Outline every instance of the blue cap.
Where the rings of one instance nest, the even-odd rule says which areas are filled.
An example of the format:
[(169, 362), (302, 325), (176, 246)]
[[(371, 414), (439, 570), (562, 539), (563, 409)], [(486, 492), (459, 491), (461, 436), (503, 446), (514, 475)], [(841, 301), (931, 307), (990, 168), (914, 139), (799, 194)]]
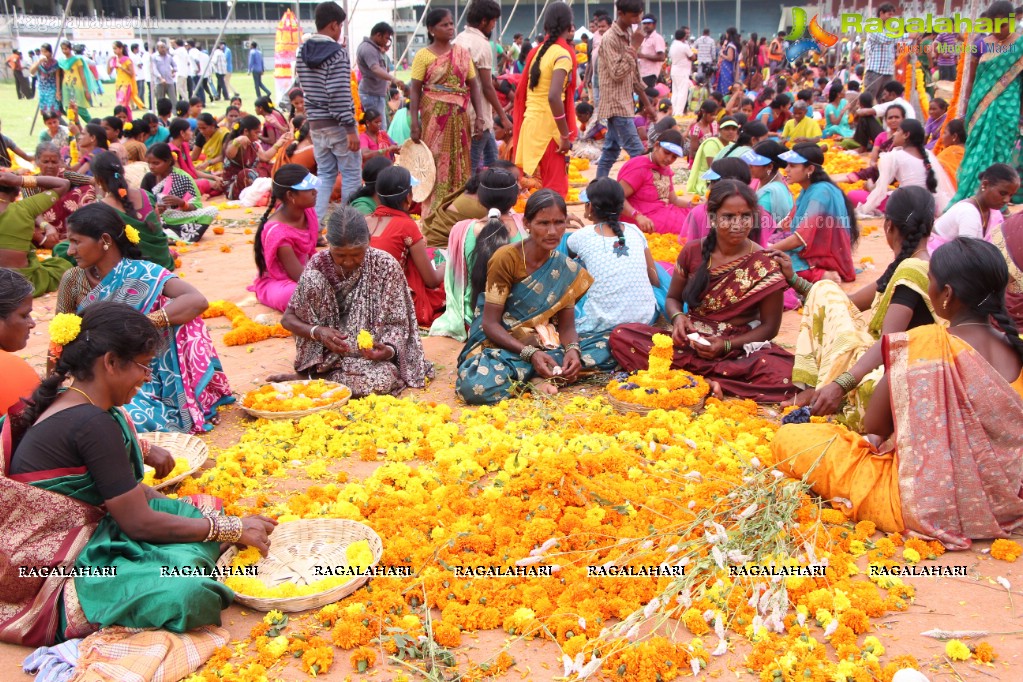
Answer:
[(584, 189), (579, 193), (578, 197), (579, 201), (584, 203), (588, 203), (588, 195), (586, 189)]
[(663, 141), (659, 141), (658, 145), (666, 150), (679, 157), (685, 156), (685, 152), (682, 147), (674, 143)]
[(761, 155), (750, 149), (741, 156), (741, 159), (751, 166), (763, 166), (770, 165), (773, 161), (769, 158)]
[(701, 175), (701, 179), (711, 181), (717, 180), (721, 178), (720, 174), (712, 169), (709, 169)]
[(316, 189), (319, 187), (319, 182), (318, 177), (310, 173), (299, 183), (291, 186), (291, 189), (298, 191), (302, 191)]
[(791, 150), (789, 150), (779, 155), (779, 159), (790, 163), (801, 164), (805, 164), (809, 163), (808, 159), (797, 153)]

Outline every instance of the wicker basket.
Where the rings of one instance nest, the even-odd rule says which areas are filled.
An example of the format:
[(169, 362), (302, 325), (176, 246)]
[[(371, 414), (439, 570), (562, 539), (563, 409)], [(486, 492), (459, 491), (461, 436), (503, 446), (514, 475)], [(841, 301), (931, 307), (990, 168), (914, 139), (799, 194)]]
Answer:
[[(635, 413), (643, 415), (647, 414), (657, 408), (649, 407), (619, 400), (609, 394), (606, 397), (609, 403), (621, 414)], [(687, 410), (695, 414), (702, 410), (705, 405), (705, 397), (695, 405), (690, 407), (677, 408)]]
[(207, 461), (209, 454), (208, 446), (198, 437), (183, 433), (153, 432), (139, 434), (139, 437), (148, 441), (153, 445), (166, 449), (176, 458), (187, 458), (190, 468), (185, 472), (155, 484), (151, 487), (157, 490), (169, 487), (179, 483), (200, 469), (203, 464)]
[[(383, 552), (382, 540), (370, 527), (354, 521), (341, 519), (308, 519), (282, 523), (272, 531), (270, 553), (256, 564), (260, 579), (272, 586), (291, 581), (297, 584), (310, 584), (323, 578), (314, 574), (313, 566), (348, 565), (345, 550), (348, 545), (366, 539), (373, 554), (373, 567), (378, 564)], [(253, 597), (238, 593), (235, 598), (237, 602), (260, 611), (279, 610), (283, 612), (297, 612), (318, 608), (340, 600), (356, 591), (369, 580), (369, 576), (356, 576), (346, 583), (316, 594), (286, 598)], [(217, 567), (228, 567), (239, 550), (233, 545), (218, 560)]]
[[(296, 419), (324, 410), (330, 410), (339, 408), (347, 403), (351, 397), (351, 390), (347, 387), (335, 382), (324, 382), (335, 387), (344, 388), (347, 393), (344, 397), (334, 402), (327, 405), (300, 410), (286, 411), (267, 411), (246, 407), (244, 404), (245, 398), (240, 402), (240, 406), (243, 411), (252, 416), (257, 418), (274, 419)], [(299, 380), (295, 381), (277, 382), (284, 384), (306, 384), (311, 382), (306, 380)]]

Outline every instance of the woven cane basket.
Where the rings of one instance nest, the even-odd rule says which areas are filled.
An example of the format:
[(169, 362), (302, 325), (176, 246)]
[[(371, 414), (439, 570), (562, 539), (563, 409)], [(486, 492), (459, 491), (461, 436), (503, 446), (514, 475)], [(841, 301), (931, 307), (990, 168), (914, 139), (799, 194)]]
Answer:
[[(258, 578), (271, 587), (287, 582), (303, 585), (311, 584), (325, 577), (315, 575), (314, 566), (330, 566), (347, 565), (346, 546), (366, 539), (373, 555), (373, 568), (379, 563), (383, 552), (382, 540), (370, 527), (354, 521), (341, 519), (306, 519), (283, 523), (277, 526), (270, 536), (271, 544), (268, 556), (257, 562)], [(251, 608), (265, 612), (276, 609), (285, 612), (296, 612), (319, 608), (342, 599), (356, 591), (369, 580), (369, 576), (356, 576), (346, 583), (315, 594), (284, 598), (255, 597), (237, 593), (234, 600)], [(218, 559), (217, 567), (228, 568), (238, 552), (237, 547), (233, 546)]]
[[(656, 408), (625, 402), (617, 399), (607, 394), (606, 398), (609, 403), (621, 414), (635, 413), (643, 415), (647, 414)], [(695, 414), (703, 409), (705, 402), (705, 398), (694, 405), (689, 407), (678, 408), (678, 409), (687, 410)]]
[[(283, 411), (268, 411), (245, 407), (245, 396), (241, 401), (240, 406), (242, 410), (253, 417), (269, 419), (297, 419), (320, 411), (336, 409), (344, 405), (351, 399), (352, 391), (347, 387), (335, 382), (323, 382), (334, 388), (344, 388), (344, 396), (338, 400), (329, 404), (303, 410)], [(311, 382), (306, 380), (298, 380), (294, 381), (276, 382), (283, 384), (306, 384)]]
[(147, 440), (153, 445), (168, 450), (173, 457), (188, 459), (189, 469), (181, 474), (154, 484), (153, 489), (160, 490), (174, 485), (189, 477), (201, 468), (208, 458), (209, 454), (208, 446), (198, 437), (183, 433), (154, 432), (139, 434), (139, 438)]

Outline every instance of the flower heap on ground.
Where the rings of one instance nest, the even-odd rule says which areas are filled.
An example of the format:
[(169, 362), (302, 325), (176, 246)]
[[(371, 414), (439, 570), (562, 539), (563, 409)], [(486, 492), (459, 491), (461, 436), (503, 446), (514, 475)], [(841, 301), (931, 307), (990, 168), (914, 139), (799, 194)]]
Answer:
[(224, 316), (228, 317), (233, 329), (224, 335), (224, 343), (229, 346), (244, 345), (261, 341), (271, 338), (289, 338), (292, 334), (279, 323), (271, 326), (258, 323), (250, 319), (236, 304), (222, 300), (211, 302), (206, 311), (202, 314), (202, 318), (206, 319)]
[[(867, 160), (856, 152), (844, 149), (832, 142), (825, 149), (824, 171), (830, 175), (843, 175), (866, 168)], [(846, 193), (853, 190), (865, 189), (865, 182), (860, 180), (855, 182), (841, 182), (836, 184)], [(795, 183), (789, 183), (788, 187), (794, 199), (798, 199), (802, 187)]]
[[(230, 514), (261, 512), (280, 518), (348, 518), (369, 524), (384, 540), (383, 566), (412, 566), (412, 578), (378, 578), (346, 599), (294, 619), (284, 635), (267, 622), (257, 626), (246, 640), (218, 652), (192, 680), (258, 680), (277, 675), (291, 660), (311, 675), (329, 669), (337, 648), (351, 650), (350, 663), (359, 670), (373, 665), (379, 651), (406, 665), (462, 665), (462, 680), (482, 679), (514, 665), (506, 651), (487, 661), (471, 660), (472, 651), (459, 649), (462, 632), (502, 628), (514, 637), (552, 639), (563, 651), (566, 677), (581, 678), (600, 670), (612, 679), (639, 681), (669, 680), (712, 665), (714, 658), (745, 639), (746, 665), (767, 682), (890, 680), (896, 669), (916, 663), (909, 659), (882, 662), (883, 645), (870, 635), (871, 619), (908, 608), (914, 591), (897, 578), (866, 578), (865, 562), (894, 565), (897, 545), (915, 549), (922, 558), (937, 556), (941, 547), (897, 536), (875, 540), (873, 523), (849, 524), (841, 511), (820, 509), (801, 484), (773, 472), (769, 445), (778, 425), (759, 417), (754, 402), (710, 400), (698, 417), (684, 411), (618, 415), (603, 401), (562, 395), (557, 404), (519, 400), (462, 412), (456, 420), (447, 405), (376, 396), (348, 403), (342, 410), (316, 413), (296, 421), (258, 421), (234, 445), (218, 453), (214, 468), (182, 484), (178, 494), (204, 492), (222, 497)], [(551, 577), (456, 578), (454, 566), (549, 568)], [(684, 575), (627, 579), (587, 575), (587, 567), (657, 567), (684, 567)], [(826, 565), (825, 576), (730, 575), (732, 567)], [(383, 462), (366, 480), (352, 483), (338, 465), (347, 457)], [(313, 480), (308, 488), (277, 492), (283, 478)]]
[(245, 407), (266, 412), (283, 412), (298, 411), (329, 406), (351, 396), (351, 390), (337, 383), (317, 379), (315, 380), (270, 383), (248, 393), (243, 398), (242, 403)]
[(644, 235), (646, 236), (648, 246), (655, 261), (664, 262), (674, 265), (682, 248), (687, 240), (683, 237), (681, 241), (677, 235), (668, 233), (652, 233)]
[(652, 339), (654, 346), (650, 353), (648, 370), (640, 370), (630, 375), (623, 372), (615, 374), (607, 387), (608, 392), (613, 398), (626, 403), (650, 408), (671, 410), (696, 406), (701, 403), (709, 392), (709, 386), (703, 378), (685, 371), (672, 369), (671, 365), (674, 351), (672, 337), (666, 334), (655, 334)]

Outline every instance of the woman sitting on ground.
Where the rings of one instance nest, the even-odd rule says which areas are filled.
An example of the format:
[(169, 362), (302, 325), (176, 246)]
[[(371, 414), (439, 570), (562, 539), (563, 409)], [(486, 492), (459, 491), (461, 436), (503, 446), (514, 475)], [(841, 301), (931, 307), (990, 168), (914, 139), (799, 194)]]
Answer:
[[(751, 182), (751, 167), (745, 159), (730, 158), (714, 161), (710, 170), (704, 175), (709, 188), (724, 180), (734, 180), (749, 186)], [(708, 236), (712, 229), (706, 202), (702, 202), (693, 207), (686, 220), (686, 227), (679, 239), (680, 243), (684, 243), (688, 240), (699, 240)], [(755, 240), (765, 249), (778, 228), (774, 220), (766, 211), (761, 211), (755, 233)]]
[(669, 130), (659, 136), (657, 141), (648, 154), (635, 157), (626, 162), (619, 170), (617, 179), (622, 186), (626, 199), (626, 217), (644, 232), (680, 234), (692, 204), (677, 196), (674, 188), (672, 165), (679, 158), (684, 155), (681, 135), (677, 131)]
[(12, 269), (0, 268), (0, 373), (4, 378), (0, 391), (0, 417), (5, 416), (10, 408), (20, 400), (29, 398), (39, 383), (39, 376), (24, 359), (14, 354), (26, 348), (31, 331), (37, 325), (32, 317), (33, 299), (33, 286), (27, 279)]
[[(37, 228), (43, 231), (44, 238), (36, 243), (38, 247), (46, 249), (54, 249), (54, 255), (59, 256), (66, 254), (66, 243), (62, 249), (59, 243), (67, 238), (66, 218), (72, 211), (96, 200), (94, 178), (66, 170), (58, 148), (52, 143), (42, 143), (36, 148), (35, 155), (36, 163), (41, 176), (63, 178), (70, 182), (71, 188), (50, 208), (39, 215), (36, 219)], [(37, 186), (29, 188), (22, 188), (22, 197), (25, 198), (37, 195), (44, 190)]]
[(889, 186), (896, 182), (899, 187), (922, 186), (934, 193), (938, 216), (942, 213), (955, 192), (936, 157), (924, 147), (924, 133), (922, 124), (914, 119), (905, 119), (892, 137), (893, 147), (891, 151), (882, 154), (878, 162), (879, 176), (873, 189), (869, 194), (864, 190), (849, 191), (849, 198), (855, 203), (862, 204), (859, 210), (863, 216), (870, 216), (883, 209), (890, 192)]
[(370, 231), (370, 245), (389, 254), (397, 260), (402, 267), (412, 294), (418, 326), (428, 328), (440, 315), (445, 305), (444, 284), (444, 265), (436, 266), (432, 263), (426, 249), (425, 241), (416, 223), (408, 213), (413, 202), (411, 194), (413, 183), (408, 169), (391, 165), (380, 173), (376, 182), (377, 195), (380, 205), (366, 220)]
[(788, 165), (780, 156), (788, 150), (785, 146), (775, 140), (766, 140), (756, 145), (752, 154), (748, 153), (741, 157), (749, 166), (752, 179), (756, 181), (756, 191), (759, 205), (777, 223), (783, 221), (791, 211), (794, 205), (792, 195), (780, 171)]
[[(328, 250), (317, 253), (307, 264), (282, 320), (282, 325), (294, 334), (296, 339), (296, 357), (294, 365), (298, 378), (318, 377), (348, 385), (356, 398), (372, 394), (398, 394), (408, 387), (422, 388), (433, 375), (433, 367), (425, 358), (415, 319), (414, 307), (405, 276), (396, 260), (386, 253), (370, 247), (370, 237), (365, 217), (353, 207), (344, 205), (331, 212), (327, 221)], [(355, 343), (361, 330), (370, 331), (375, 342), (371, 349), (359, 349)], [(296, 375), (280, 375), (270, 379), (296, 378)]]
[(708, 99), (701, 104), (695, 120), (687, 132), (687, 160), (691, 166), (699, 148), (705, 138), (718, 136), (717, 114), (720, 107), (715, 101)]
[[(581, 310), (576, 310), (576, 330), (580, 335), (608, 334), (618, 325), (636, 322), (651, 323), (658, 317), (658, 302), (655, 290), (661, 288), (661, 277), (647, 244), (647, 239), (636, 226), (621, 222), (625, 199), (621, 185), (610, 178), (601, 178), (590, 183), (586, 189), (586, 218), (591, 224), (569, 235), (567, 245), (568, 255), (578, 259), (594, 281), (581, 302)], [(668, 277), (665, 273), (665, 290), (661, 298), (666, 294)]]
[(306, 168), (296, 164), (285, 164), (274, 175), (270, 200), (254, 236), (254, 249), (258, 275), (254, 283), (247, 290), (254, 291), (259, 302), (280, 312), (285, 310), (306, 264), (315, 253), (319, 232), (319, 222), (315, 210), (315, 203), (318, 181)]
[(774, 137), (779, 137), (787, 121), (792, 118), (791, 109), (792, 102), (788, 96), (779, 93), (770, 103), (769, 106), (763, 108), (756, 114), (756, 119), (766, 125), (770, 134)]
[(175, 157), (177, 167), (186, 173), (194, 180), (200, 192), (199, 197), (220, 192), (223, 185), (220, 178), (212, 173), (197, 170), (192, 160), (191, 154), (192, 150), (191, 144), (193, 137), (192, 129), (188, 120), (183, 118), (176, 118), (169, 124), (170, 139), (168, 143)]
[(284, 137), (290, 131), (287, 119), (274, 105), (272, 100), (268, 95), (255, 99), (254, 106), (255, 114), (264, 118), (264, 123), (258, 140), (263, 144), (264, 148), (269, 148), (274, 146), (280, 138)]
[(1019, 327), (1023, 324), (1023, 270), (1021, 266), (1023, 262), (1023, 213), (1015, 213), (999, 225), (989, 230), (989, 239), (1000, 251), (1008, 267), (1010, 279), (1006, 291), (1006, 306), (1009, 314), (1015, 324)]
[(98, 153), (108, 150), (108, 144), (105, 130), (99, 123), (88, 123), (77, 138), (77, 161), (72, 153), (71, 170), (87, 176), (92, 176), (90, 164), (93, 156)]
[(477, 300), (485, 287), (489, 260), (498, 249), (510, 243), (516, 243), (527, 237), (521, 215), (512, 211), (519, 198), (519, 186), (516, 173), (502, 168), (487, 168), (478, 177), (478, 200), (488, 211), (488, 218), (461, 221), (452, 228), (449, 238), (444, 279), (445, 287), (445, 308), (443, 314), (431, 325), (430, 336), (445, 336), (464, 342), (473, 319)]
[(379, 205), (376, 195), (376, 182), (379, 175), (383, 170), (393, 165), (392, 161), (385, 156), (377, 156), (366, 161), (361, 172), (363, 183), (361, 187), (349, 196), (348, 203), (364, 215), (371, 215)]
[(77, 260), (78, 266), (67, 272), (60, 283), (56, 313), (81, 313), (97, 302), (112, 301), (126, 303), (149, 317), (166, 341), (149, 365), (150, 375), (126, 407), (134, 425), (143, 431), (172, 431), (196, 433), (211, 429), (218, 420), (216, 413), (220, 406), (234, 401), (226, 376), (201, 314), (208, 306), (206, 299), (193, 287), (160, 266), (140, 259), (138, 230), (124, 223), (118, 212), (105, 203), (96, 203), (82, 208), (69, 218), (69, 254)]
[(949, 107), (948, 102), (941, 98), (935, 97), (930, 102), (928, 113), (928, 118), (925, 124), (926, 146), (927, 149), (933, 149), (941, 137), (941, 129), (945, 124)]
[(927, 239), (931, 233), (935, 210), (934, 198), (925, 188), (911, 186), (895, 190), (887, 204), (883, 228), (886, 240), (895, 257), (878, 280), (848, 295), (834, 282), (821, 281), (811, 286), (794, 275), (789, 257), (780, 251), (774, 254), (786, 277), (806, 299), (796, 343), (793, 383), (804, 390), (794, 401), (796, 405), (810, 405), (814, 415), (835, 414), (845, 400), (842, 420), (855, 430), (862, 421), (863, 413), (881, 371), (881, 336), (937, 322), (927, 289), (928, 266)]
[(928, 251), (932, 253), (940, 246), (958, 237), (978, 238), (992, 241), (991, 232), (1004, 221), (1002, 210), (1009, 205), (1020, 186), (1020, 178), (1015, 169), (1008, 165), (999, 163), (991, 166), (980, 173), (978, 191), (974, 196), (954, 204), (935, 222), (933, 232), (927, 244)]
[[(707, 203), (712, 229), (706, 238), (687, 242), (678, 257), (666, 301), (666, 314), (671, 323), (675, 351), (672, 367), (704, 376), (710, 382), (716, 395), (727, 394), (763, 402), (780, 402), (796, 392), (791, 382), (793, 356), (772, 342), (780, 327), (783, 309), (783, 295), (787, 285), (778, 265), (756, 242), (760, 211), (755, 194), (749, 186), (734, 180), (722, 180), (713, 186)], [(663, 329), (643, 324), (629, 324), (617, 327), (610, 336), (611, 351), (624, 369), (630, 372), (647, 369), (653, 336)], [(756, 350), (751, 349), (763, 342), (768, 344)], [(683, 304), (688, 305), (688, 313), (683, 312)], [(698, 334), (699, 341), (689, 337)]]
[[(884, 128), (875, 115), (870, 115), (856, 117), (853, 126), (854, 131), (852, 138), (858, 145), (857, 151), (861, 153), (867, 152), (871, 153), (872, 165), (877, 158), (873, 154), (875, 142), (882, 133)], [(858, 109), (874, 109), (874, 95), (870, 91), (860, 92), (858, 99)], [(892, 105), (885, 113), (886, 122), (891, 109), (898, 108), (905, 117), (901, 105)]]
[[(0, 267), (15, 269), (32, 283), (35, 297), (56, 290), (64, 273), (72, 264), (63, 258), (39, 259), (36, 253), (36, 244), (51, 243), (57, 237), (56, 227), (41, 228), (37, 226), (37, 219), (53, 207), (70, 188), (69, 180), (58, 177), (21, 175), (0, 171)], [(16, 201), (19, 192), (23, 187), (42, 189), (42, 193)]]
[(109, 116), (99, 120), (100, 124), (103, 128), (106, 135), (108, 147), (108, 151), (115, 153), (122, 163), (126, 163), (126, 153), (122, 140), (123, 121), (116, 116)]
[(144, 142), (148, 135), (148, 127), (141, 121), (130, 122), (124, 122), (122, 130), (123, 138), (123, 144), (125, 152), (125, 164), (144, 162), (146, 154), (147, 148)]
[[(485, 218), (488, 210), (482, 205), (477, 196), (479, 184), (480, 174), (475, 172), (463, 186), (442, 199), (435, 209), (427, 216), (423, 218), (422, 229), (429, 248), (445, 248), (452, 229), (456, 223), (466, 220), (473, 220)], [(490, 166), (490, 168), (516, 168), (512, 162), (499, 160)]]
[(219, 214), (219, 209), (215, 206), (204, 207), (196, 181), (186, 172), (175, 164), (179, 158), (168, 145), (161, 143), (150, 148), (147, 156), (150, 172), (143, 178), (142, 188), (154, 196), (155, 208), (169, 236), (174, 239), (192, 243), (198, 242)]
[(867, 407), (863, 425), (864, 437), (836, 423), (782, 425), (771, 444), (778, 468), (792, 477), (804, 479), (821, 498), (847, 500), (840, 508), (852, 521), (870, 520), (884, 533), (911, 533), (937, 539), (948, 549), (968, 549), (972, 539), (1007, 537), (1023, 524), (1023, 499), (1019, 494), (1023, 480), (1023, 433), (1017, 427), (1023, 417), (1023, 342), (1005, 309), (1004, 292), (1009, 279), (1005, 262), (994, 246), (980, 239), (959, 238), (937, 249), (931, 256), (928, 291), (935, 310), (950, 326), (932, 324), (885, 336), (880, 355), (885, 369)]
[(284, 137), (280, 139), (269, 150), (263, 151), (258, 142), (261, 123), (257, 117), (249, 115), (241, 118), (233, 125), (225, 150), (224, 167), (222, 178), (225, 197), (233, 202), (238, 199), (242, 190), (248, 187), (257, 178), (266, 175), (262, 166), (271, 163), (278, 149), (277, 145), (283, 146)]
[(954, 187), (958, 188), (958, 175), (965, 151), (965, 146), (967, 135), (963, 119), (955, 119), (948, 122), (941, 137), (942, 150), (936, 155), (939, 161)]
[(852, 257), (852, 250), (859, 237), (858, 223), (851, 202), (824, 170), (824, 152), (816, 143), (803, 143), (778, 157), (787, 162), (788, 182), (800, 184), (802, 189), (792, 211), (778, 227), (791, 233), (774, 244), (773, 249), (788, 251), (797, 274), (811, 282), (825, 278), (850, 282), (855, 280), (856, 275)]
[(711, 163), (722, 150), (736, 142), (738, 136), (740, 125), (733, 116), (724, 116), (718, 124), (718, 135), (705, 137), (697, 150), (690, 172), (686, 187), (687, 192), (701, 196), (706, 193), (706, 181), (701, 177), (709, 168)]
[(825, 125), (822, 132), (824, 139), (836, 136), (844, 139), (853, 137), (855, 133), (854, 129), (850, 126), (848, 121), (850, 101), (844, 97), (845, 87), (841, 82), (834, 82), (827, 91), (828, 103), (825, 108)]
[(361, 122), (365, 128), (365, 132), (360, 134), (361, 151), (363, 164), (375, 156), (382, 156), (387, 158), (393, 163), (395, 155), (400, 149), (381, 127), (382, 121), (382, 115), (374, 109), (368, 109), (363, 114)]
[(738, 134), (734, 141), (724, 147), (714, 156), (714, 160), (726, 158), (740, 158), (757, 144), (767, 139), (768, 133), (766, 126), (761, 121), (752, 120), (744, 122), (738, 130)]
[[(154, 580), (161, 566), (214, 568), (224, 542), (254, 546), (265, 556), (276, 521), (261, 516), (225, 517), (219, 500), (204, 495), (172, 500), (142, 483), (145, 463), (155, 468), (157, 476), (165, 476), (175, 465), (170, 453), (141, 441), (122, 408), (149, 377), (151, 364), (160, 352), (163, 336), (145, 316), (120, 302), (95, 303), (82, 313), (80, 331), (65, 337), (54, 372), (37, 388), (27, 409), (4, 419), (0, 441), (0, 479), (4, 518), (21, 519), (0, 537), (0, 554), (40, 566), (64, 566), (83, 574), (77, 577), (20, 578), (0, 580), (0, 602), (16, 607), (0, 619), (4, 641), (37, 647), (79, 637), (109, 626), (160, 629), (178, 633), (221, 622), (221, 611), (231, 603), (234, 594), (217, 579), (196, 577), (177, 581)], [(89, 569), (110, 569), (94, 576)], [(73, 383), (61, 390), (69, 376)]]
[(216, 174), (222, 172), (225, 141), (228, 136), (228, 131), (217, 126), (215, 118), (211, 114), (204, 112), (197, 117), (197, 129), (203, 139), (203, 144), (193, 149), (192, 158), (193, 162), (198, 162), (196, 170)]
[(581, 266), (558, 251), (567, 223), (567, 208), (563, 198), (550, 189), (541, 189), (530, 197), (525, 207), (524, 222), (529, 236), (526, 240), (499, 248), (489, 261), (485, 289), (477, 303), (476, 315), (459, 358), (455, 388), (458, 395), (469, 404), (489, 404), (510, 397), (518, 382), (532, 381), (542, 393), (556, 394), (558, 385), (575, 383), (583, 370), (610, 370), (615, 364), (609, 353), (606, 334), (579, 335), (575, 327), (575, 303), (591, 286), (593, 279)]

